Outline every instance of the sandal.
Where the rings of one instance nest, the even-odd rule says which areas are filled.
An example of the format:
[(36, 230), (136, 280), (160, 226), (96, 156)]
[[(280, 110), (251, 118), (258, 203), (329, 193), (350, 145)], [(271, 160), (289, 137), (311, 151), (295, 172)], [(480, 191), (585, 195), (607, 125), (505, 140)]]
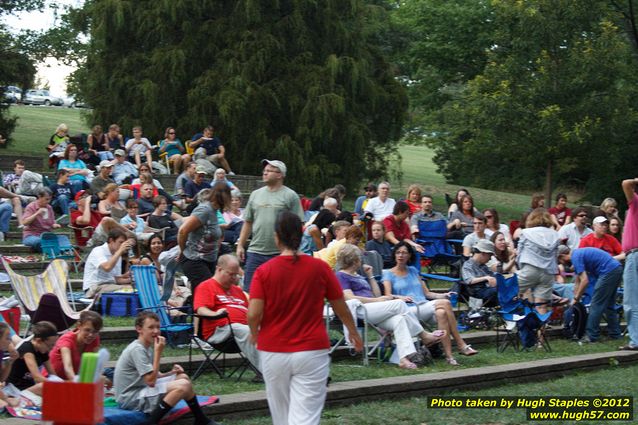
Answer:
[(459, 366), (459, 363), (453, 358), (446, 358), (447, 365), (448, 364), (452, 366)]
[(428, 347), (439, 343), (440, 343), (442, 339), (446, 334), (446, 331), (442, 330), (436, 330), (428, 334), (426, 331), (426, 336), (429, 336), (430, 338), (428, 341), (426, 337), (425, 345)]
[(466, 356), (471, 356), (479, 353), (478, 352), (478, 351), (472, 348), (471, 345), (467, 345), (461, 349), (459, 349), (459, 353)]

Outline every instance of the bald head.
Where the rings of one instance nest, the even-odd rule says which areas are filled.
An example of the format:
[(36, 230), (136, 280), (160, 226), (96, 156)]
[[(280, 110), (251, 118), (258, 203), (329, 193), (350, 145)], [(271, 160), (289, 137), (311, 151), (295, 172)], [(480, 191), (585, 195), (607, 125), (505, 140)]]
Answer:
[(240, 276), (241, 270), (238, 259), (234, 256), (226, 253), (218, 258), (215, 274), (213, 277), (223, 288), (227, 289), (237, 284)]

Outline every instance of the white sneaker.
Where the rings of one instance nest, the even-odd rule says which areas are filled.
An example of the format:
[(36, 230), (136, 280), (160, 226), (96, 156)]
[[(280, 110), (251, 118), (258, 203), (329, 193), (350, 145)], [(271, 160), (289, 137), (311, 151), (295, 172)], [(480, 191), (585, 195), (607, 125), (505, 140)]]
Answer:
[(212, 346), (205, 341), (197, 337), (193, 337), (193, 339), (191, 342), (190, 347), (194, 349), (201, 349), (207, 351), (213, 351), (214, 349)]
[(236, 175), (233, 171), (229, 171), (228, 174), (229, 176), (233, 176)]
[(5, 241), (5, 236), (3, 232), (0, 232), (0, 241)]

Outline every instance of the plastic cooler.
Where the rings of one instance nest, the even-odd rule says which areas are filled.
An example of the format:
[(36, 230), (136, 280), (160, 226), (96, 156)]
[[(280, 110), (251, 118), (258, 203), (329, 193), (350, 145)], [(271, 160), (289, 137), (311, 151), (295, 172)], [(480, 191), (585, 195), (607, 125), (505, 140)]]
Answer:
[(87, 383), (55, 382), (45, 381), (43, 389), (42, 419), (46, 421), (52, 421), (55, 425), (80, 424), (97, 424), (103, 422), (104, 418), (104, 408), (103, 404), (104, 396), (104, 389), (102, 383)]

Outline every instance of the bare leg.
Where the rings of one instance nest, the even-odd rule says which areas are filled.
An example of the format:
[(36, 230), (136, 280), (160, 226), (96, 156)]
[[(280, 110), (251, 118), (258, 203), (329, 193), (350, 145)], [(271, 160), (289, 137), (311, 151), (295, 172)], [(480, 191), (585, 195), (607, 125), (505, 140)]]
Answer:
[(195, 395), (190, 380), (185, 376), (187, 375), (179, 374), (176, 380), (171, 382), (167, 384), (167, 392), (163, 399), (165, 403), (171, 406), (175, 406), (180, 400), (188, 400), (192, 399)]
[(23, 210), (21, 200), (20, 198), (16, 196), (16, 197), (12, 198), (11, 201), (13, 206), (13, 210), (16, 215), (18, 222), (19, 225), (23, 225), (22, 220)]
[[(435, 307), (435, 315), (439, 330), (440, 329), (449, 332), (450, 325), (448, 322), (448, 317), (446, 312), (444, 308), (437, 303)], [(453, 357), (451, 344), (451, 340), (448, 333), (441, 339), (442, 346), (445, 353), (446, 359), (452, 359)]]
[(146, 158), (148, 166), (151, 168), (152, 168), (152, 155), (150, 150), (147, 150), (145, 153)]
[[(140, 155), (138, 151), (136, 151), (134, 155), (134, 160), (137, 168), (139, 169), (141, 165), (141, 159)], [(150, 167), (150, 164), (149, 165)]]

